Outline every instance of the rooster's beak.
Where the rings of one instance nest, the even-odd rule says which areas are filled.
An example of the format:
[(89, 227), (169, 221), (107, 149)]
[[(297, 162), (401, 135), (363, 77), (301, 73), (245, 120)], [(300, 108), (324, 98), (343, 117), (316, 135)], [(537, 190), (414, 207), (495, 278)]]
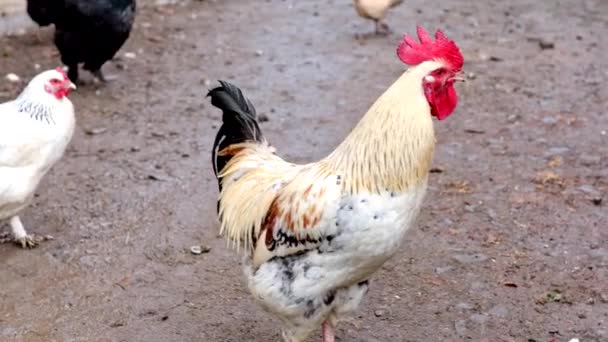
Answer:
[(77, 89), (76, 85), (72, 82), (69, 82), (68, 88), (73, 90)]
[(454, 76), (449, 79), (452, 80), (456, 82), (460, 81), (461, 82), (466, 82), (466, 78), (465, 78), (463, 73), (460, 72)]

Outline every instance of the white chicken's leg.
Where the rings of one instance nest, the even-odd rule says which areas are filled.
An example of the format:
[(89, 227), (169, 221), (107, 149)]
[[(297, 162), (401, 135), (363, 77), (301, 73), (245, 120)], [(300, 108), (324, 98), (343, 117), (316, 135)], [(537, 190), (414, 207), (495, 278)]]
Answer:
[(330, 320), (327, 320), (323, 322), (322, 327), (322, 338), (323, 342), (335, 342), (335, 337), (332, 326), (331, 325), (329, 321)]
[(10, 223), (12, 231), (13, 238), (16, 243), (21, 245), (22, 248), (32, 248), (36, 247), (37, 243), (32, 236), (28, 235), (25, 230), (19, 217), (20, 216), (15, 216), (11, 218)]

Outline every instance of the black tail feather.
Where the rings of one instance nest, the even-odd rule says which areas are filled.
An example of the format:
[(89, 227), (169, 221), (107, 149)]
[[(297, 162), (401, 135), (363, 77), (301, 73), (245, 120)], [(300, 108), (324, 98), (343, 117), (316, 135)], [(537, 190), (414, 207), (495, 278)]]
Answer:
[(211, 98), (211, 104), (223, 111), (222, 124), (216, 136), (212, 152), (212, 160), (215, 174), (218, 175), (232, 156), (228, 155), (219, 157), (218, 153), (230, 145), (240, 143), (247, 141), (263, 141), (263, 137), (257, 121), (255, 109), (250, 101), (244, 96), (239, 88), (227, 82), (219, 80), (221, 86), (210, 90), (208, 94)]

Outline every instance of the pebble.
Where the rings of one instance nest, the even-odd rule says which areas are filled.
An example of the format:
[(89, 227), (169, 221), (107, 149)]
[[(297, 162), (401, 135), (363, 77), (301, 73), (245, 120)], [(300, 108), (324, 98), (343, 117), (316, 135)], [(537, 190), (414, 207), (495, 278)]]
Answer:
[(548, 124), (554, 124), (558, 122), (558, 119), (554, 117), (545, 117), (542, 119), (543, 123)]
[(134, 59), (136, 58), (136, 54), (132, 52), (126, 52), (125, 54), (124, 52), (124, 57), (130, 59)]
[(455, 308), (459, 310), (471, 310), (475, 307), (474, 306), (468, 303), (461, 302), (461, 303), (456, 304)]
[(195, 255), (199, 255), (204, 253), (208, 253), (211, 249), (211, 248), (204, 246), (196, 245), (190, 247), (190, 252)]
[(493, 316), (498, 317), (506, 317), (508, 314), (508, 309), (505, 307), (501, 305), (497, 305), (490, 309), (488, 313)]
[(464, 320), (457, 320), (454, 325), (455, 327), (456, 333), (461, 336), (464, 336), (466, 332), (466, 321)]
[(551, 147), (553, 148), (549, 148), (545, 154), (547, 156), (561, 155), (566, 153), (571, 149), (567, 147)]
[(450, 271), (454, 268), (450, 266), (445, 266), (443, 267), (439, 267), (435, 268), (435, 273), (438, 274), (442, 274)]
[(594, 195), (599, 195), (599, 191), (591, 185), (586, 184), (578, 187), (579, 190), (587, 194)]
[(385, 315), (385, 311), (383, 310), (376, 310), (375, 309), (374, 314), (377, 317), (381, 317)]
[(599, 164), (601, 161), (601, 157), (597, 155), (593, 155), (583, 154), (579, 157), (579, 160), (583, 166), (591, 166)]
[(478, 253), (474, 254), (457, 254), (452, 256), (452, 258), (464, 264), (468, 264), (478, 262), (482, 262), (488, 260), (488, 256), (485, 255), (481, 253)]
[(15, 83), (20, 81), (22, 79), (19, 76), (13, 73), (10, 73), (5, 76), (5, 78), (10, 82), (11, 82)]
[(487, 315), (481, 314), (474, 314), (470, 316), (470, 320), (473, 322), (480, 324), (483, 324), (487, 322), (489, 318)]
[(266, 114), (262, 113), (258, 115), (258, 121), (261, 122), (268, 122), (269, 120), (269, 118)]
[(85, 133), (88, 135), (96, 135), (101, 134), (107, 131), (107, 128), (103, 127), (99, 127), (97, 128), (85, 129)]

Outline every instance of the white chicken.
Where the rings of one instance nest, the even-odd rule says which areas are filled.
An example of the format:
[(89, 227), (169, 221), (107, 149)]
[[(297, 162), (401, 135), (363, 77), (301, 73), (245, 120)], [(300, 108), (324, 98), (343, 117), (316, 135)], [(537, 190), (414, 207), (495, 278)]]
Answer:
[(33, 237), (27, 234), (18, 215), (29, 203), (41, 179), (47, 172), (62, 156), (73, 134), (75, 123), (74, 107), (67, 96), (75, 87), (62, 68), (43, 72), (33, 78), (27, 86), (15, 100), (0, 104), (0, 221), (9, 220), (13, 239), (24, 248), (35, 247), (37, 243)]

